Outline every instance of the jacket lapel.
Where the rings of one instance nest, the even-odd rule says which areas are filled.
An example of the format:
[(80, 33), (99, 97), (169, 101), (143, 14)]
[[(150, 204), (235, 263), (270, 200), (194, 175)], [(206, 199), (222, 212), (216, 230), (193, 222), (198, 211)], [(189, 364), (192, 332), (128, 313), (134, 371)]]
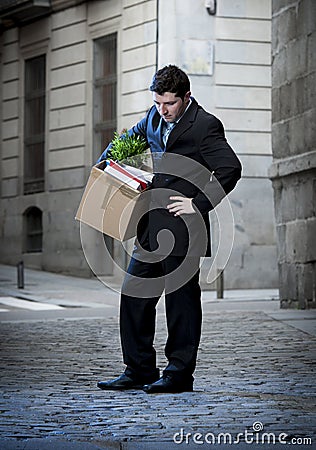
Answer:
[(161, 149), (161, 151), (164, 151), (164, 146), (162, 138), (163, 132), (163, 120), (158, 113), (155, 106), (154, 108), (153, 106), (152, 113), (152, 117), (150, 121), (149, 120), (150, 133), (153, 134), (155, 142), (156, 142)]
[(157, 137), (161, 148), (164, 150), (163, 136), (164, 126), (164, 121), (161, 117), (160, 120), (159, 125), (157, 131), (158, 135)]
[(184, 115), (179, 122), (175, 126), (172, 130), (168, 138), (168, 139), (166, 147), (166, 151), (168, 151), (179, 137), (188, 129), (191, 127), (195, 119), (198, 107), (198, 105), (194, 98), (193, 100), (192, 98), (192, 102), (188, 109), (185, 113)]

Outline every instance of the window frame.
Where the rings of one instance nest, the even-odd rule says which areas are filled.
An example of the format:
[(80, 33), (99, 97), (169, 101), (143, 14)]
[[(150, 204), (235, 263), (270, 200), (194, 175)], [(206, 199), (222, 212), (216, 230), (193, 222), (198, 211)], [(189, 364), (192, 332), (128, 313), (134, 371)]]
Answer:
[[(118, 85), (119, 81), (118, 60), (118, 42), (119, 38), (117, 30), (102, 36), (95, 37), (92, 41), (92, 46), (93, 62), (92, 66), (93, 74), (92, 93), (93, 113), (92, 117), (93, 135), (93, 152), (92, 157), (95, 164), (103, 150), (108, 144), (112, 140), (114, 132), (117, 131), (118, 117)], [(111, 98), (110, 113), (111, 117), (107, 118), (104, 117), (105, 110), (103, 101), (105, 97), (98, 95), (98, 91), (107, 86), (110, 86)], [(114, 70), (104, 74), (104, 67), (107, 63), (104, 59), (100, 57), (100, 54), (104, 55), (104, 48), (108, 42), (113, 47), (108, 49), (109, 52), (114, 52), (110, 55), (108, 66)], [(103, 235), (105, 244), (111, 256), (114, 257), (114, 239), (106, 235)]]
[[(35, 206), (31, 206), (24, 211), (23, 216), (23, 253), (29, 254), (32, 253), (43, 253), (43, 211), (39, 208)], [(41, 238), (40, 239), (40, 246), (33, 245), (37, 237)], [(36, 229), (36, 221), (39, 221), (39, 225)]]
[[(93, 39), (93, 123), (93, 147), (94, 151), (93, 158), (95, 162), (105, 147), (111, 140), (115, 131), (117, 131), (118, 115), (118, 52), (118, 34), (116, 31), (106, 35)], [(106, 44), (109, 44), (107, 51), (112, 52), (109, 59), (108, 64), (114, 71), (106, 73), (102, 69), (106, 63), (100, 56), (105, 50)], [(106, 106), (103, 100), (103, 95), (97, 95), (105, 87), (109, 87), (111, 102), (106, 112), (105, 110)], [(105, 117), (108, 111), (109, 112), (109, 117)], [(113, 47), (109, 48), (112, 43)], [(105, 138), (101, 136), (106, 136)]]
[[(23, 195), (33, 194), (45, 191), (45, 171), (46, 149), (47, 140), (46, 138), (47, 128), (46, 124), (47, 120), (47, 99), (46, 95), (47, 87), (47, 56), (45, 51), (39, 54), (30, 56), (24, 58), (24, 75), (23, 84), (24, 88), (23, 109), (23, 170), (22, 185)], [(42, 85), (32, 89), (28, 89), (28, 85), (32, 83), (32, 79), (29, 75), (32, 70), (30, 64), (36, 64), (36, 59), (41, 69), (37, 72), (38, 82), (40, 85), (39, 78), (42, 77)], [(37, 118), (34, 114), (30, 120), (28, 113), (28, 109), (32, 109), (32, 103), (38, 103)], [(33, 166), (31, 161), (30, 166), (27, 165), (30, 160), (30, 156), (34, 158), (34, 152), (37, 157), (40, 156), (40, 160), (39, 167)], [(29, 176), (31, 172), (40, 174), (38, 177)], [(31, 148), (37, 145), (41, 148), (38, 150), (32, 150)], [(40, 130), (37, 129), (38, 121), (41, 125)], [(37, 83), (33, 76), (33, 84)]]

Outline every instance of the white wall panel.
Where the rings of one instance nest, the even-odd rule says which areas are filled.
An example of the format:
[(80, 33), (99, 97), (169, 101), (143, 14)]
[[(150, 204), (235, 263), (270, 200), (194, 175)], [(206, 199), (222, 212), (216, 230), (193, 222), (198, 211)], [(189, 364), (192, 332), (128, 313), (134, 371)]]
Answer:
[(13, 138), (18, 136), (18, 120), (16, 119), (13, 119), (2, 122), (2, 139), (8, 139)]
[(216, 43), (215, 58), (215, 62), (230, 63), (247, 64), (270, 65), (271, 61), (271, 45), (268, 43), (251, 42), (241, 41), (221, 40)]
[(249, 110), (240, 110), (218, 109), (217, 107), (217, 113), (223, 122), (225, 126), (226, 130), (232, 130), (268, 132), (271, 130), (271, 111)]
[(150, 66), (154, 65), (156, 61), (156, 44), (154, 43), (148, 45), (144, 47), (139, 48), (130, 50), (125, 50), (122, 56), (122, 71), (124, 72), (131, 71)]
[(157, 0), (148, 0), (141, 5), (134, 5), (130, 7), (126, 10), (126, 14), (123, 15), (122, 25), (123, 29), (130, 28), (149, 21), (155, 21), (156, 15), (156, 9), (155, 5)]
[(15, 138), (7, 140), (4, 140), (2, 143), (2, 158), (9, 158), (13, 156), (17, 156), (19, 153), (19, 137), (15, 137)]
[(122, 9), (121, 0), (101, 0), (97, 1), (93, 1), (87, 2), (88, 14), (88, 25), (100, 24), (104, 23), (104, 24), (112, 19), (117, 17), (122, 14)]
[(154, 73), (155, 73), (155, 69), (151, 66), (143, 69), (127, 72), (122, 74), (122, 94), (130, 93), (138, 91), (147, 91), (149, 96), (151, 97), (151, 94), (149, 92), (149, 88), (150, 82)]
[(86, 81), (86, 63), (80, 63), (69, 66), (62, 67), (52, 71), (50, 75), (50, 84), (51, 88), (61, 87), (65, 87), (74, 84), (80, 83)]
[(3, 107), (2, 116), (3, 120), (5, 120), (13, 118), (17, 118), (19, 114), (19, 101), (18, 99), (14, 99), (12, 100), (8, 100), (2, 103)]
[(216, 21), (216, 35), (218, 40), (227, 39), (241, 41), (247, 41), (270, 42), (271, 38), (271, 22), (267, 20), (268, 21), (258, 20), (251, 20), (224, 18), (218, 17)]
[(246, 18), (264, 18), (271, 21), (271, 1), (267, 0), (221, 0), (217, 2), (218, 4), (218, 15), (221, 16), (235, 17)]
[(238, 131), (226, 131), (226, 137), (229, 143), (238, 154), (262, 154), (271, 155), (272, 150), (271, 147), (271, 135), (270, 131), (266, 132), (258, 132), (250, 131), (252, 132)]
[(271, 109), (271, 89), (267, 87), (226, 86), (222, 86), (218, 85), (216, 91), (216, 97), (215, 102), (217, 108), (224, 108), (257, 109)]
[(122, 36), (122, 50), (130, 49), (133, 48), (142, 47), (146, 45), (154, 43), (156, 40), (156, 23), (157, 22), (153, 21), (125, 30)]
[(8, 159), (3, 159), (2, 164), (2, 173), (4, 178), (10, 178), (17, 177), (18, 175), (18, 164), (17, 158), (12, 158)]
[(67, 168), (84, 166), (84, 147), (77, 147), (79, 148), (74, 148), (63, 150), (51, 151), (49, 155), (49, 162), (48, 160), (50, 170), (63, 169)]
[(215, 72), (215, 76), (217, 85), (226, 85), (239, 86), (243, 85), (248, 86), (261, 86), (271, 88), (271, 68), (268, 66), (244, 65), (220, 64), (216, 64)]
[(84, 63), (86, 60), (86, 54), (87, 50), (86, 43), (81, 43), (70, 46), (52, 51), (51, 56), (51, 67), (52, 69), (64, 66), (67, 66), (78, 63)]
[(60, 11), (56, 13), (51, 16), (52, 26), (52, 30), (68, 26), (69, 25), (86, 20), (86, 4), (78, 5), (76, 7), (70, 8)]
[(85, 142), (84, 126), (80, 126), (78, 127), (70, 128), (68, 129), (55, 131), (51, 131), (49, 137), (49, 145), (50, 149), (63, 149), (68, 147), (83, 146)]
[(59, 128), (64, 128), (76, 126), (85, 124), (85, 118), (86, 108), (84, 104), (80, 106), (70, 107), (69, 108), (54, 110), (50, 111), (49, 118), (49, 124), (50, 130), (55, 130)]
[(2, 100), (16, 99), (19, 95), (19, 82), (15, 80), (16, 81), (10, 81), (3, 84), (3, 89)]
[(86, 41), (86, 22), (80, 22), (64, 28), (57, 29), (52, 32), (51, 41), (52, 48), (56, 49), (59, 48)]
[(19, 76), (19, 62), (17, 61), (12, 61), (12, 62), (4, 64), (3, 63), (2, 77), (2, 81), (7, 81), (17, 79)]
[(85, 104), (86, 99), (85, 84), (84, 83), (76, 85), (57, 89), (51, 91), (50, 98), (50, 109), (56, 109), (78, 105)]

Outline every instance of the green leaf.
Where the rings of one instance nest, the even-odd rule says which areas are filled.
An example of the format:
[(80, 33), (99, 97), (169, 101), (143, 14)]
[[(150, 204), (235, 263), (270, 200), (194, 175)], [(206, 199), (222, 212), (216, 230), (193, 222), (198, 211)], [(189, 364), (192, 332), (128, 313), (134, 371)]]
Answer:
[(129, 135), (127, 131), (121, 135), (114, 133), (114, 138), (111, 143), (112, 145), (110, 152), (111, 158), (117, 161), (126, 163), (128, 159), (128, 164), (135, 166), (141, 164), (142, 160), (141, 155), (144, 153), (148, 146), (146, 140), (142, 137), (138, 135)]

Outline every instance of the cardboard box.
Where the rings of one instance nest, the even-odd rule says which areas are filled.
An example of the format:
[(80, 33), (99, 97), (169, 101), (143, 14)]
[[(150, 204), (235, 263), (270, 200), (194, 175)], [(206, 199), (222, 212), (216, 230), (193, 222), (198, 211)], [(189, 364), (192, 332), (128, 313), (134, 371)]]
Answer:
[(130, 187), (104, 172), (105, 161), (103, 161), (92, 168), (90, 175), (75, 218), (108, 235), (122, 242), (135, 236), (138, 222), (142, 215), (146, 212), (148, 205), (148, 195)]

